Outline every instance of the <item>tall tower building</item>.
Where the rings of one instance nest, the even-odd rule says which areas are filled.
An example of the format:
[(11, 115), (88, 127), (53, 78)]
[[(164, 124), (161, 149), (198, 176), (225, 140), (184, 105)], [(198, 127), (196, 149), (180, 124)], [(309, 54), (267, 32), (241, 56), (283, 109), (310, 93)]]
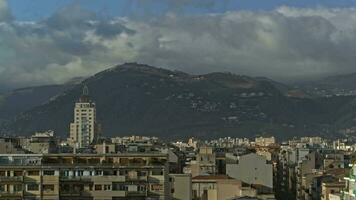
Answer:
[(89, 96), (89, 91), (86, 85), (83, 88), (83, 92), (78, 102), (75, 103), (74, 112), (74, 121), (70, 125), (70, 136), (69, 141), (73, 146), (81, 148), (86, 147), (93, 142), (96, 137), (97, 139), (97, 134), (96, 111), (96, 107), (94, 102), (92, 102)]

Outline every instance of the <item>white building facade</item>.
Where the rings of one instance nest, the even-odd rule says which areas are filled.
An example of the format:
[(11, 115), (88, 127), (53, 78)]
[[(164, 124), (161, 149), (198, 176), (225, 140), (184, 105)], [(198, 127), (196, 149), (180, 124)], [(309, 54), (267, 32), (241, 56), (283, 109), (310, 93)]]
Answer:
[(77, 147), (81, 148), (86, 147), (92, 143), (97, 136), (96, 112), (95, 103), (90, 100), (88, 93), (88, 87), (84, 86), (82, 95), (77, 103), (75, 103), (74, 112), (74, 121), (70, 125), (70, 136), (69, 140), (71, 144)]

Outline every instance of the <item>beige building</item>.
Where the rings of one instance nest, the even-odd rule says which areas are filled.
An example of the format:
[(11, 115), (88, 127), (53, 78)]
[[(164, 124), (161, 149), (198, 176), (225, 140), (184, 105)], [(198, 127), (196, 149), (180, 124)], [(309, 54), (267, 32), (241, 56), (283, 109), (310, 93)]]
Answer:
[(192, 178), (190, 174), (170, 174), (171, 188), (171, 192), (172, 200), (191, 200), (192, 198)]
[(193, 200), (219, 200), (232, 199), (237, 197), (241, 197), (242, 193), (242, 182), (238, 180), (229, 177), (225, 175), (209, 175), (207, 176), (197, 176), (192, 178)]
[(260, 185), (267, 187), (271, 189), (273, 188), (273, 165), (267, 161), (265, 157), (253, 153), (249, 153), (251, 154), (242, 155), (238, 157), (237, 163), (230, 164), (226, 164), (226, 174), (231, 177), (249, 184)]
[(274, 137), (273, 136), (271, 137), (259, 137), (255, 138), (255, 145), (258, 146), (268, 146), (276, 144), (276, 141)]
[(21, 153), (25, 153), (25, 151), (21, 148), (21, 144), (20, 139), (10, 138), (10, 137), (8, 138), (0, 138), (0, 154), (4, 154)]
[(104, 142), (103, 143), (95, 144), (94, 146), (95, 152), (99, 154), (110, 153), (116, 153), (116, 145), (109, 142), (110, 143)]
[(57, 151), (57, 142), (53, 131), (49, 131), (45, 132), (38, 132), (31, 136), (31, 137), (27, 146), (23, 148), (33, 153), (42, 153), (46, 154), (51, 153), (56, 153)]
[(82, 95), (77, 103), (75, 103), (74, 114), (74, 122), (70, 124), (70, 138), (68, 138), (69, 144), (75, 147), (81, 148), (86, 147), (92, 143), (97, 137), (97, 133), (96, 114), (96, 108), (95, 103), (90, 100), (87, 86), (84, 86)]
[(216, 174), (216, 155), (213, 148), (205, 146), (206, 147), (201, 147), (199, 148), (199, 152), (196, 157), (196, 160), (192, 160), (185, 169), (184, 168), (185, 173), (189, 173), (194, 177), (203, 174), (209, 174), (213, 175)]
[(321, 200), (330, 200), (330, 196), (334, 195), (339, 196), (341, 192), (345, 186), (345, 182), (325, 182), (323, 183), (322, 184), (322, 191)]
[(0, 199), (49, 199), (53, 200), (66, 199), (74, 200), (79, 199), (102, 200), (123, 199), (128, 200), (132, 199), (139, 200), (143, 200), (147, 199), (156, 200), (170, 199), (170, 188), (166, 162), (168, 157), (164, 154), (124, 154), (48, 154), (44, 155), (40, 154), (0, 154)]

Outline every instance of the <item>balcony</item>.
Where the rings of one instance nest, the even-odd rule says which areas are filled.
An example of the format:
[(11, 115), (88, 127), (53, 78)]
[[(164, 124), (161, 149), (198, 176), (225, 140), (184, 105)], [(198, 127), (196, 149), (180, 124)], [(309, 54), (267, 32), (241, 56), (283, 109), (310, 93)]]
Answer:
[(138, 196), (142, 196), (140, 197), (144, 196), (147, 196), (147, 192), (145, 191), (127, 191), (127, 196), (133, 197)]
[(76, 182), (89, 182), (93, 181), (91, 179), (91, 177), (79, 176), (62, 176), (61, 178), (60, 176), (60, 181)]
[(70, 190), (72, 191), (61, 191), (60, 194), (61, 197), (81, 197), (90, 196), (90, 193), (85, 191), (76, 191)]
[(96, 183), (100, 183), (105, 184), (105, 183), (110, 184), (113, 182), (125, 182), (126, 180), (125, 176), (116, 176), (112, 175), (114, 176), (94, 176), (92, 177), (92, 181)]
[(59, 181), (59, 176), (43, 176), (42, 179), (44, 183), (48, 183), (55, 182), (55, 183)]
[(25, 182), (40, 182), (41, 178), (40, 176), (25, 176), (24, 179)]
[(23, 195), (22, 191), (15, 191), (11, 192), (5, 191), (0, 191), (0, 197), (5, 197), (9, 198), (14, 197), (22, 197)]
[(116, 197), (123, 197), (127, 196), (127, 192), (125, 191), (92, 191), (90, 192), (92, 196), (97, 198), (99, 199), (101, 197), (115, 196)]
[(23, 182), (23, 180), (24, 180), (22, 176), (0, 176), (0, 181), (1, 183), (8, 182)]
[(126, 176), (126, 181), (147, 181), (148, 180), (148, 176)]

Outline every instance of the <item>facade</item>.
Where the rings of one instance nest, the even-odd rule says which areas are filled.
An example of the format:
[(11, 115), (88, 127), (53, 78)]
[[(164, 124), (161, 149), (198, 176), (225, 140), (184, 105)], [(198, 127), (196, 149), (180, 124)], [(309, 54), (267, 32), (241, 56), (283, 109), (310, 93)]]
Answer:
[(273, 188), (273, 165), (267, 162), (267, 160), (262, 156), (252, 153), (240, 156), (239, 157), (237, 163), (231, 164), (226, 164), (226, 174), (231, 177), (244, 182), (250, 184), (262, 185), (271, 189)]
[(171, 184), (171, 192), (172, 200), (191, 200), (192, 198), (192, 178), (190, 174), (170, 174)]
[(213, 147), (203, 146), (205, 147), (200, 147), (199, 150), (198, 154), (196, 156), (196, 160), (194, 160), (190, 161), (189, 166), (185, 168), (185, 173), (189, 173), (193, 175), (191, 176), (194, 177), (203, 174), (209, 174), (213, 175), (216, 174), (216, 155), (214, 151)]
[(316, 163), (316, 156), (317, 158), (316, 152), (311, 152), (305, 156), (303, 160), (299, 160), (299, 161), (296, 167), (296, 197), (299, 199), (305, 199), (310, 198), (310, 186), (313, 179), (314, 178), (322, 175), (322, 172), (317, 170)]
[(39, 133), (35, 133), (30, 139), (28, 147), (27, 145), (27, 150), (33, 153), (37, 154), (42, 153), (46, 154), (51, 153), (56, 153), (57, 151), (57, 142), (55, 137), (54, 136), (54, 132), (52, 131), (46, 131), (48, 132)]
[(102, 200), (111, 199), (128, 199), (142, 200), (147, 199), (158, 200), (169, 199), (170, 194), (167, 167), (167, 156), (163, 154), (57, 154), (0, 154), (0, 199), (29, 199), (33, 200), (38, 199), (49, 199), (53, 200), (62, 199), (69, 199), (73, 200), (80, 199)]
[(207, 176), (197, 176), (192, 178), (193, 200), (214, 200), (227, 199), (231, 199), (242, 196), (242, 182), (229, 177), (225, 175), (209, 175)]
[(345, 187), (343, 193), (344, 200), (356, 200), (356, 164), (353, 164), (351, 169), (350, 172), (349, 176), (348, 176), (344, 178), (345, 182)]
[(82, 95), (77, 103), (75, 103), (74, 114), (74, 122), (70, 124), (70, 135), (69, 142), (72, 146), (80, 148), (88, 147), (97, 137), (98, 131), (96, 120), (96, 108), (95, 103), (90, 100), (87, 86), (84, 86)]
[(271, 137), (261, 137), (255, 138), (255, 145), (258, 146), (265, 146), (274, 145), (276, 142), (275, 138), (273, 136)]
[(321, 200), (329, 200), (331, 199), (330, 196), (337, 196), (332, 198), (337, 198), (338, 195), (339, 197), (341, 192), (345, 186), (345, 182), (325, 182), (323, 183), (322, 184), (322, 189)]
[(0, 154), (19, 153), (25, 153), (21, 146), (21, 141), (20, 143), (19, 139), (13, 138), (0, 138)]

